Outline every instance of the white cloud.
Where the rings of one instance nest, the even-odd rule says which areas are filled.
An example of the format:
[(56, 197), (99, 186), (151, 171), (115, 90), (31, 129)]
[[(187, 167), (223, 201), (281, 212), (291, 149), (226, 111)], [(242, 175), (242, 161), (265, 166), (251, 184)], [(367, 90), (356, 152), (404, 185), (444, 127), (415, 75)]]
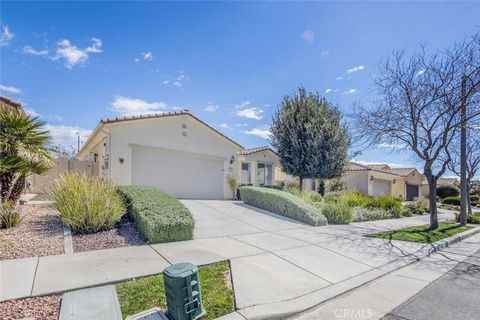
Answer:
[(306, 42), (309, 43), (313, 43), (315, 40), (315, 35), (314, 31), (310, 30), (306, 30), (301, 34), (301, 38)]
[(355, 89), (350, 89), (345, 91), (342, 93), (348, 95), (350, 94), (354, 94), (358, 91)]
[(177, 77), (176, 77), (172, 79), (167, 79), (162, 81), (162, 84), (167, 85), (171, 84), (172, 85), (178, 87), (183, 87), (184, 81), (189, 79), (189, 77), (182, 71), (180, 71)]
[(357, 66), (347, 70), (347, 74), (348, 72), (349, 74), (355, 72), (364, 70), (364, 66), (362, 65), (358, 65), (360, 66)]
[(246, 127), (249, 125), (245, 123), (237, 123), (233, 125), (236, 127)]
[(263, 118), (262, 114), (265, 111), (256, 107), (251, 107), (253, 108), (247, 108), (242, 110), (238, 110), (236, 114), (237, 114), (237, 116), (243, 117), (251, 119), (260, 120)]
[(325, 90), (326, 95), (327, 94), (333, 91), (334, 90), (329, 88)]
[(227, 128), (228, 130), (229, 127), (227, 123), (223, 123), (219, 125), (219, 126), (223, 128)]
[(237, 108), (236, 115), (240, 117), (244, 117), (250, 119), (261, 120), (263, 117), (264, 110), (257, 107), (253, 107), (251, 106), (251, 102), (247, 100), (245, 100), (240, 103), (240, 104), (235, 106), (235, 110)]
[(385, 149), (402, 149), (406, 147), (406, 144), (402, 143), (395, 144), (391, 143), (381, 143), (374, 145), (378, 148)]
[(92, 42), (92, 45), (82, 50), (71, 43), (69, 40), (65, 39), (60, 40), (57, 44), (56, 55), (52, 58), (55, 60), (59, 59), (63, 59), (65, 67), (70, 69), (76, 65), (85, 63), (89, 57), (89, 53), (98, 53), (102, 52), (101, 48), (102, 44), (101, 40), (96, 38), (91, 38)]
[(139, 58), (135, 58), (134, 61), (138, 63), (140, 60)]
[(153, 53), (151, 52), (143, 52), (142, 55), (143, 59), (149, 61), (153, 60)]
[(92, 132), (92, 130), (88, 129), (81, 128), (77, 126), (56, 125), (46, 124), (45, 127), (49, 132), (49, 134), (52, 138), (52, 144), (54, 145), (71, 146), (75, 146), (76, 150), (77, 142), (77, 134), (81, 135), (80, 136), (80, 140), (84, 142)]
[(246, 134), (250, 135), (254, 135), (260, 137), (264, 139), (268, 139), (270, 137), (271, 133), (268, 129), (262, 128), (254, 128), (248, 131), (242, 131)]
[(47, 56), (49, 52), (47, 49), (39, 50), (34, 49), (32, 46), (28, 45), (22, 48), (22, 53), (37, 56)]
[(417, 75), (421, 75), (425, 73), (426, 70), (424, 69), (420, 70), (417, 72)]
[(11, 86), (7, 86), (2, 84), (0, 84), (0, 92), (3, 91), (13, 94), (21, 94), (22, 92), (23, 91), (19, 88)]
[(329, 53), (329, 51), (328, 50), (324, 50), (319, 53), (322, 55), (328, 55)]
[(14, 34), (10, 32), (8, 26), (4, 25), (1, 26), (0, 39), (0, 47), (8, 46), (13, 38), (14, 36)]
[(340, 80), (344, 78), (342, 76), (338, 76), (337, 78), (336, 76), (336, 80)]
[(216, 105), (210, 103), (203, 109), (206, 111), (211, 112), (215, 112), (219, 107), (220, 106)]
[(148, 102), (144, 100), (140, 99), (133, 99), (126, 97), (121, 96), (117, 96), (112, 103), (112, 110), (123, 115), (135, 115), (149, 113), (163, 112), (167, 108), (167, 104), (163, 102)]

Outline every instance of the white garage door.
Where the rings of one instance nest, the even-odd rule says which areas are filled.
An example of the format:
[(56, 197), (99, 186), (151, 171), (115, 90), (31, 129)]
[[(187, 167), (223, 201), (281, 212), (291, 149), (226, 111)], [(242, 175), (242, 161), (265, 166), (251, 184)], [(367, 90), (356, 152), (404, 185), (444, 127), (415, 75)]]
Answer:
[(173, 151), (137, 149), (133, 149), (132, 172), (132, 184), (137, 185), (142, 185), (155, 186), (160, 188), (179, 198), (208, 199), (219, 199), (223, 198), (223, 160), (209, 158), (192, 154)]
[(391, 182), (387, 180), (375, 179), (372, 182), (372, 195), (374, 196), (378, 196), (391, 195)]

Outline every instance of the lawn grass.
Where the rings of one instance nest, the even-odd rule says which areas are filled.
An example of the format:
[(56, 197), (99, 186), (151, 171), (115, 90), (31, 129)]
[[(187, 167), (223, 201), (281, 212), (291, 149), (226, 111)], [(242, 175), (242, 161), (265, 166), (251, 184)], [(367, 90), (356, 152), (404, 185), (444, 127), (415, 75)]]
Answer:
[(429, 230), (429, 225), (424, 225), (411, 227), (390, 231), (372, 234), (368, 235), (368, 237), (379, 238), (391, 240), (397, 240), (414, 242), (425, 243), (431, 243), (450, 237), (454, 235), (468, 230), (474, 227), (469, 226), (460, 226), (456, 224), (450, 223), (440, 223), (438, 229), (433, 230)]
[[(233, 290), (229, 284), (230, 278), (230, 274), (229, 263), (225, 261), (199, 267), (199, 272), (203, 304), (207, 314), (203, 319), (213, 319), (235, 311)], [(163, 275), (159, 275), (137, 279), (118, 284), (116, 286), (122, 313), (124, 317), (135, 314), (154, 307), (159, 307), (164, 311), (166, 308), (166, 302)]]

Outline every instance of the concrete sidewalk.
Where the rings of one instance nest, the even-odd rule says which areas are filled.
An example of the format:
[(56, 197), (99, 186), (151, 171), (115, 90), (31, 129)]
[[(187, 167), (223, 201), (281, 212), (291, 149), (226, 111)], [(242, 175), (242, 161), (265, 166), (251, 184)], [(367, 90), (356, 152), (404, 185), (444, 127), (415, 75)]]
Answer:
[[(407, 319), (411, 320), (430, 319), (446, 320), (455, 319), (478, 319), (480, 308), (478, 304), (478, 296), (473, 290), (465, 290), (452, 300), (448, 297), (455, 295), (451, 280), (452, 274), (457, 274), (467, 266), (475, 265), (478, 272), (478, 264), (479, 260), (478, 249), (480, 245), (480, 235), (476, 235), (462, 242), (455, 244), (441, 252), (425, 258), (418, 262), (399, 269), (348, 293), (344, 294), (318, 306), (309, 311), (293, 318), (303, 320), (312, 319), (367, 319), (372, 320), (377, 319), (394, 320)], [(463, 317), (455, 311), (456, 299), (461, 299), (461, 294), (469, 296), (472, 303), (468, 306), (464, 304), (469, 302), (465, 299), (459, 306), (471, 316)], [(407, 303), (394, 311), (392, 315), (384, 316), (426, 287), (427, 287), (427, 288)], [(473, 288), (476, 284), (476, 290), (478, 294), (478, 273), (475, 276), (475, 283), (468, 284), (468, 288)], [(439, 293), (438, 286), (446, 290)], [(427, 286), (433, 282), (432, 288)], [(440, 283), (434, 282), (437, 278)], [(450, 294), (444, 295), (447, 290)]]
[[(318, 227), (312, 227), (242, 205), (224, 201), (196, 201), (189, 204), (199, 225), (195, 240), (179, 242), (112, 249), (42, 257), (0, 261), (0, 301), (17, 298), (43, 295), (122, 281), (134, 278), (161, 273), (170, 264), (186, 261), (201, 265), (230, 259), (235, 296), (238, 312), (247, 318), (258, 318), (281, 314), (287, 315), (310, 308), (326, 300), (353, 289), (397, 269), (426, 257), (432, 253), (432, 245), (392, 241), (364, 237), (369, 233), (427, 223), (428, 215), (400, 219)], [(239, 227), (225, 230), (224, 226), (238, 223)], [(219, 221), (213, 222), (207, 215), (215, 215)], [(450, 218), (450, 214), (441, 214), (440, 219)], [(196, 218), (203, 214), (204, 220)], [(217, 229), (223, 227), (219, 234)]]

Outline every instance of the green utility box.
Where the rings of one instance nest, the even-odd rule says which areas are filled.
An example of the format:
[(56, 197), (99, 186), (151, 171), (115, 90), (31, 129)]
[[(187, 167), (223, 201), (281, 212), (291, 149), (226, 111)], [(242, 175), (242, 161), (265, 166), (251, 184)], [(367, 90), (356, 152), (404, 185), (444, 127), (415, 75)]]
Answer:
[(194, 320), (199, 319), (204, 316), (206, 312), (203, 307), (202, 302), (200, 284), (198, 272), (198, 268), (194, 265), (190, 263), (180, 263), (167, 267), (163, 272), (167, 306), (167, 316), (172, 320)]

